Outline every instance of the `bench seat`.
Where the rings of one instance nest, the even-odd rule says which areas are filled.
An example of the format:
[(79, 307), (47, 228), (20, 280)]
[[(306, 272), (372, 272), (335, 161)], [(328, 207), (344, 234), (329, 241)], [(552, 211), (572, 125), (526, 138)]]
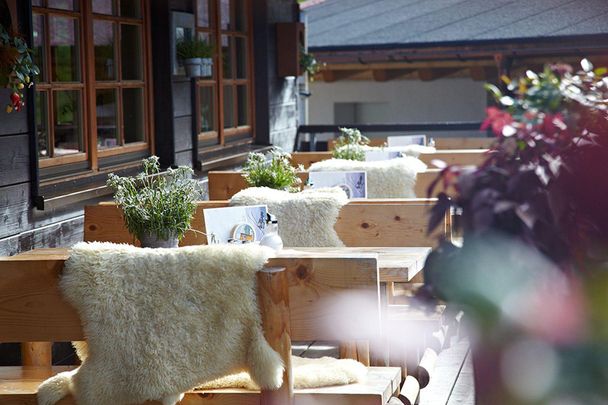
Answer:
[[(294, 389), (295, 405), (382, 405), (387, 404), (393, 394), (398, 393), (401, 379), (401, 370), (397, 367), (369, 367), (365, 383), (310, 389)], [(37, 405), (36, 398), (37, 387), (46, 379), (60, 372), (69, 370), (74, 367), (62, 366), (55, 367), (0, 367), (0, 402), (4, 405)], [(179, 405), (260, 405), (259, 391), (252, 391), (241, 389), (222, 389), (216, 390), (188, 392)], [(76, 405), (71, 396), (63, 399), (57, 405)], [(161, 404), (156, 402), (148, 402), (147, 404)]]

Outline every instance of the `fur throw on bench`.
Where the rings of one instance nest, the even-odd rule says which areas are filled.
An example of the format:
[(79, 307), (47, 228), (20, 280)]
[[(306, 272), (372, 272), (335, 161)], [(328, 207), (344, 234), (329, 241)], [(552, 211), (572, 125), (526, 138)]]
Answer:
[(255, 273), (261, 270), (272, 251), (255, 245), (228, 245), (192, 246), (175, 249), (145, 249), (108, 243), (79, 243), (72, 249), (60, 282), (62, 293), (79, 313), (87, 339), (88, 351), (78, 346), (83, 363), (75, 372), (62, 373), (44, 382), (38, 389), (39, 404), (53, 404), (71, 392), (79, 405), (105, 405), (136, 404), (151, 400), (159, 400), (166, 404), (175, 404), (184, 392), (199, 384), (236, 372), (247, 371), (258, 385), (273, 389), (282, 385), (283, 365), (279, 355), (270, 347), (263, 336), (256, 296)]
[(341, 207), (346, 204), (348, 200), (345, 192), (339, 188), (311, 189), (296, 193), (262, 187), (258, 188), (247, 188), (234, 195), (230, 201), (230, 206), (257, 205), (267, 205), (268, 211), (277, 217), (278, 221), (279, 232), (285, 247), (340, 247), (344, 245), (334, 229)]
[[(291, 362), (294, 385), (295, 389), (315, 388), (336, 385), (344, 385), (359, 382), (364, 380), (367, 373), (367, 369), (363, 364), (351, 359), (338, 359), (330, 357), (312, 358), (304, 358), (296, 356), (292, 356)], [(204, 390), (222, 388), (241, 388), (255, 390), (259, 390), (259, 386), (252, 381), (250, 376), (245, 372), (224, 377), (201, 385), (197, 389)]]
[(407, 156), (405, 157), (382, 161), (360, 161), (337, 159), (331, 159), (313, 163), (310, 167), (308, 171), (365, 171), (367, 174), (367, 190), (368, 198), (412, 198), (416, 197), (414, 189), (417, 173), (425, 170), (426, 166), (423, 162), (416, 158)]

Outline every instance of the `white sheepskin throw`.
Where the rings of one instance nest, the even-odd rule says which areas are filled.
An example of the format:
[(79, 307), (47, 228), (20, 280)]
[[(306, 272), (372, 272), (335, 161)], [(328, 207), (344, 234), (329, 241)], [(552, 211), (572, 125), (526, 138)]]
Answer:
[(386, 147), (380, 148), (380, 150), (391, 151), (396, 151), (400, 152), (404, 155), (418, 158), (420, 154), (425, 154), (436, 153), (436, 148), (422, 145), (412, 144), (408, 145)]
[(425, 153), (425, 154), (432, 153), (436, 153), (436, 148), (422, 145), (412, 144), (411, 145), (393, 146), (380, 146), (358, 145), (347, 145), (340, 147), (334, 149), (337, 151), (344, 149), (359, 150), (364, 152), (367, 151), (393, 151), (400, 152), (404, 155), (418, 158), (420, 154)]
[(367, 190), (368, 198), (412, 198), (416, 197), (414, 189), (417, 173), (426, 170), (426, 165), (417, 158), (407, 156), (405, 157), (382, 161), (358, 161), (338, 159), (331, 159), (313, 163), (310, 167), (308, 171), (363, 171), (367, 172)]
[(142, 403), (148, 400), (160, 400), (166, 405), (175, 404), (184, 392), (200, 384), (229, 374), (246, 371), (259, 386), (275, 389), (282, 384), (283, 365), (280, 357), (268, 344), (263, 336), (256, 296), (255, 272), (261, 270), (272, 250), (252, 245), (228, 245), (194, 246), (172, 249), (143, 249), (132, 246), (106, 243), (79, 243), (72, 250), (60, 281), (60, 287), (65, 297), (78, 310), (87, 340), (88, 349), (80, 345), (76, 346), (83, 362), (77, 370), (60, 374), (47, 380), (38, 388), (38, 403), (42, 405), (53, 404), (71, 392), (79, 405), (113, 405)]
[(253, 205), (267, 205), (268, 211), (277, 217), (280, 235), (285, 247), (340, 247), (344, 245), (334, 229), (341, 207), (348, 202), (346, 194), (342, 189), (338, 188), (309, 189), (296, 193), (262, 187), (258, 188), (247, 188), (234, 195), (230, 201), (230, 205), (234, 206)]
[[(367, 369), (363, 364), (351, 359), (337, 359), (329, 357), (325, 357), (314, 359), (304, 358), (296, 356), (292, 356), (292, 372), (294, 384), (294, 388), (298, 389), (322, 387), (336, 385), (343, 385), (360, 382), (364, 380), (367, 373)], [(254, 390), (258, 390), (259, 386), (253, 382), (248, 373), (243, 372), (227, 376), (204, 384), (196, 388), (201, 390), (223, 388), (242, 388)]]

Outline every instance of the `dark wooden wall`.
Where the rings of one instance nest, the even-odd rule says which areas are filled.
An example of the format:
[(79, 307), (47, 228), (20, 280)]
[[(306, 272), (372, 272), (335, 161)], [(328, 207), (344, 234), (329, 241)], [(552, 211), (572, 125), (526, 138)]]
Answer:
[(292, 0), (252, 0), (254, 5), (253, 9), (254, 17), (254, 47), (256, 51), (254, 63), (256, 98), (256, 131), (257, 143), (277, 145), (288, 151), (292, 150), (297, 129), (297, 108), (296, 104), (297, 92), (296, 78), (278, 78), (277, 70), (276, 23), (283, 22), (294, 22), (299, 21), (299, 9), (297, 3)]

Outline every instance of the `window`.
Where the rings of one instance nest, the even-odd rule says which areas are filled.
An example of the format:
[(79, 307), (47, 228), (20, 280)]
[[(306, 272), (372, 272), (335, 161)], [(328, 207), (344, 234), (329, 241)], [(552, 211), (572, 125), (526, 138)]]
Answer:
[(253, 138), (252, 119), (252, 97), (251, 38), (251, 19), (250, 0), (197, 0), (196, 17), (197, 36), (212, 43), (215, 50), (214, 65), (211, 76), (198, 78), (197, 83), (197, 97), (199, 140), (199, 146), (223, 145), (233, 142), (249, 141)]
[(35, 106), (40, 168), (84, 162), (88, 165), (79, 164), (79, 168), (97, 169), (104, 158), (138, 151), (147, 153), (150, 149), (149, 98), (147, 63), (147, 44), (145, 3), (141, 0), (37, 0), (33, 8), (33, 45), (34, 59), (42, 71), (36, 87)]

